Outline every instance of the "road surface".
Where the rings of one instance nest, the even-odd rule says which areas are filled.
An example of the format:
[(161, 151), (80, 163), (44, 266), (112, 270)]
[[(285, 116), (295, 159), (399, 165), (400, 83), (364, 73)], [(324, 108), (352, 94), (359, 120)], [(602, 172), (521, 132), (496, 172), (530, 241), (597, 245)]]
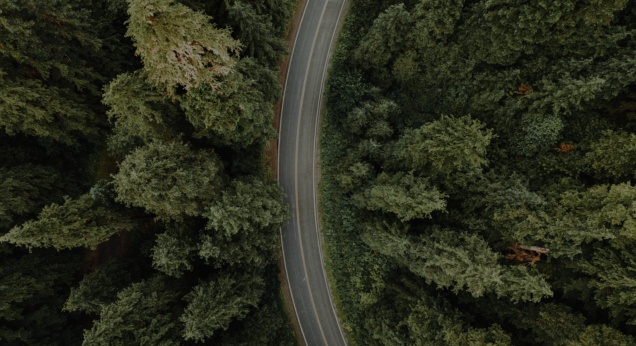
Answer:
[(292, 216), (281, 232), (284, 263), (294, 308), (305, 343), (310, 346), (319, 345), (346, 345), (344, 337), (335, 313), (324, 269), (319, 230), (317, 224), (316, 191), (317, 137), (323, 86), (330, 52), (345, 0), (307, 0), (292, 51), (285, 85), (279, 135), (279, 146), (278, 179), (286, 193), (292, 210)]

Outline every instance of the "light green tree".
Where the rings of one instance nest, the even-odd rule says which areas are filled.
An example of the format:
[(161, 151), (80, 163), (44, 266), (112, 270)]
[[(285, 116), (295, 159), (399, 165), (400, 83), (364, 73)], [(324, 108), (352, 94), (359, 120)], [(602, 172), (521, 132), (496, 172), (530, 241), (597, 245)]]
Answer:
[(128, 28), (126, 36), (131, 37), (136, 47), (136, 54), (140, 56), (143, 63), (146, 76), (152, 85), (173, 97), (179, 88), (190, 90), (197, 87), (206, 86), (214, 90), (219, 86), (219, 77), (227, 75), (232, 71), (240, 46), (239, 42), (233, 39), (227, 29), (215, 28), (210, 17), (173, 0), (130, 0)]
[(360, 207), (370, 210), (377, 210), (395, 214), (400, 220), (405, 221), (416, 219), (430, 218), (433, 211), (444, 211), (446, 206), (446, 195), (431, 185), (427, 179), (416, 177), (412, 174), (407, 174), (399, 173), (392, 175), (385, 173), (381, 173), (371, 185), (362, 192), (356, 194), (352, 197), (354, 202)]

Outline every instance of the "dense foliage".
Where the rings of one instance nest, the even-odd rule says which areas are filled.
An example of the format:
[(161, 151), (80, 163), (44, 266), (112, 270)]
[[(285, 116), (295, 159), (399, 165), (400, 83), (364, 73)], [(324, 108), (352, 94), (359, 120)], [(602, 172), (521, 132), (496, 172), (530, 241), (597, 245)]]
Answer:
[(179, 345), (202, 344), (252, 345), (288, 345), (294, 342), (279, 295), (276, 260), (279, 227), (289, 216), (282, 191), (263, 169), (263, 147), (275, 134), (272, 125), (274, 107), (279, 98), (278, 65), (286, 51), (283, 39), (294, 5), (288, 0), (199, 1), (195, 0), (0, 0), (0, 345)]
[(636, 245), (636, 149), (636, 4), (625, 0), (611, 1), (567, 0), (563, 1), (353, 0), (330, 74), (323, 144), (323, 208), (332, 266), (343, 315), (352, 340), (361, 345), (464, 345), (468, 344), (527, 345), (626, 345), (635, 344), (636, 298), (633, 252)]

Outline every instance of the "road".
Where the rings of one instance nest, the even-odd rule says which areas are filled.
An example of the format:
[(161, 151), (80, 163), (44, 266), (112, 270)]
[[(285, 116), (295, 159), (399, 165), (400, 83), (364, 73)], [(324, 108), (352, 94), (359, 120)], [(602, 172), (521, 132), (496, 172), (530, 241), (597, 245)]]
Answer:
[(319, 345), (347, 345), (337, 319), (326, 278), (321, 247), (321, 239), (317, 223), (316, 169), (318, 152), (318, 129), (323, 87), (330, 52), (345, 0), (307, 0), (292, 51), (285, 85), (279, 133), (278, 178), (287, 195), (292, 211), (292, 217), (281, 231), (284, 265), (294, 308), (305, 343), (310, 346)]

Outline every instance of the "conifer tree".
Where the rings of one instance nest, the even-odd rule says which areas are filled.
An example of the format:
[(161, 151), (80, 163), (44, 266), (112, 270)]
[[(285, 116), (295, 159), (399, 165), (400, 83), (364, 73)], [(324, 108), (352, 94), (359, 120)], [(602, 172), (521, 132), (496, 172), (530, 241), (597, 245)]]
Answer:
[(245, 275), (230, 275), (226, 274), (216, 277), (208, 282), (197, 285), (185, 298), (189, 303), (180, 319), (184, 326), (184, 339), (202, 342), (214, 335), (218, 331), (227, 329), (231, 321), (244, 318), (251, 308), (257, 306), (262, 292), (262, 281), (255, 276)]
[(196, 252), (196, 244), (188, 228), (192, 225), (182, 224), (169, 224), (166, 231), (157, 235), (156, 244), (151, 250), (152, 264), (154, 268), (170, 276), (178, 278), (182, 276), (184, 272), (193, 270), (192, 260)]
[(466, 171), (478, 170), (488, 162), (485, 158), (486, 148), (493, 136), (491, 129), (486, 131), (484, 124), (467, 116), (458, 118), (450, 116), (443, 116), (438, 120), (428, 123), (418, 129), (405, 132), (401, 137), (395, 147), (396, 165), (405, 169), (428, 172), (435, 174), (447, 175), (459, 170)]
[[(404, 234), (390, 232), (401, 232), (393, 225), (371, 227), (362, 237), (366, 244), (376, 251), (395, 260), (398, 264), (408, 267), (411, 272), (442, 288), (451, 288), (456, 292), (466, 289), (475, 299), (489, 293), (494, 293), (499, 297), (504, 297), (514, 302), (521, 301), (540, 301), (542, 298), (552, 296), (552, 291), (545, 280), (525, 267), (504, 267), (498, 263), (498, 254), (494, 253), (483, 239), (475, 235), (451, 230), (433, 229), (421, 236), (412, 238)], [(389, 230), (382, 230), (385, 226)]]
[(16, 218), (33, 213), (43, 207), (51, 192), (54, 192), (57, 178), (57, 172), (50, 167), (41, 165), (26, 164), (13, 167), (0, 167), (0, 228), (10, 227), (14, 225)]
[(122, 74), (118, 76), (105, 87), (105, 92), (103, 96), (103, 103), (110, 107), (107, 113), (110, 120), (114, 125), (114, 131), (109, 140), (109, 148), (112, 153), (124, 156), (135, 147), (156, 140), (162, 140), (175, 137), (178, 126), (177, 118), (178, 112), (178, 107), (165, 99), (162, 95), (151, 87), (138, 72)]
[(415, 177), (411, 174), (404, 174), (400, 173), (393, 175), (382, 173), (377, 178), (372, 185), (360, 193), (353, 196), (353, 200), (359, 206), (371, 210), (378, 210), (395, 214), (400, 220), (405, 221), (416, 219), (430, 218), (432, 212), (439, 210), (444, 211), (446, 204), (445, 198), (448, 196), (431, 186), (427, 179)]
[(173, 0), (130, 0), (128, 28), (126, 35), (132, 38), (136, 47), (136, 54), (140, 56), (143, 63), (146, 76), (152, 85), (173, 97), (180, 87), (186, 90), (206, 86), (214, 90), (219, 86), (219, 77), (227, 75), (232, 71), (240, 46), (239, 42), (231, 38), (229, 30), (215, 28), (210, 17)]
[(179, 220), (186, 216), (200, 216), (206, 206), (216, 194), (222, 179), (222, 166), (220, 161), (212, 152), (194, 151), (186, 144), (179, 142), (162, 143), (158, 142), (151, 142), (145, 146), (138, 148), (130, 154), (121, 162), (119, 172), (113, 176), (114, 189), (117, 194), (117, 200), (131, 206), (141, 207), (160, 218)]
[(273, 118), (272, 104), (266, 101), (263, 94), (256, 88), (257, 84), (253, 81), (246, 79), (240, 72), (236, 71), (223, 78), (220, 86), (214, 90), (207, 86), (202, 87), (189, 91), (181, 104), (185, 112), (187, 118), (197, 131), (194, 136), (201, 137), (207, 137), (220, 144), (244, 147), (265, 142), (276, 135), (270, 123)]
[(178, 291), (171, 287), (167, 279), (158, 274), (148, 279), (134, 284), (118, 293), (116, 301), (101, 310), (99, 319), (95, 321), (91, 329), (85, 331), (83, 345), (106, 345), (121, 346), (133, 344), (142, 344), (168, 346), (180, 345), (183, 341), (179, 335), (180, 328), (178, 321), (179, 301), (180, 295)]
[(234, 265), (247, 264), (260, 267), (264, 267), (272, 260), (279, 229), (288, 217), (288, 209), (283, 199), (283, 193), (279, 186), (271, 182), (266, 182), (256, 176), (233, 180), (230, 187), (206, 209), (204, 215), (208, 220), (206, 228), (209, 232), (203, 233), (199, 246), (199, 255), (207, 261), (217, 265), (228, 264)]
[(75, 199), (66, 196), (63, 204), (51, 204), (43, 209), (36, 220), (28, 221), (21, 225), (15, 227), (6, 234), (0, 237), (0, 241), (31, 248), (36, 247), (52, 247), (59, 250), (80, 247), (85, 247), (93, 249), (117, 232), (131, 229), (136, 224), (124, 214), (101, 204), (88, 193)]

